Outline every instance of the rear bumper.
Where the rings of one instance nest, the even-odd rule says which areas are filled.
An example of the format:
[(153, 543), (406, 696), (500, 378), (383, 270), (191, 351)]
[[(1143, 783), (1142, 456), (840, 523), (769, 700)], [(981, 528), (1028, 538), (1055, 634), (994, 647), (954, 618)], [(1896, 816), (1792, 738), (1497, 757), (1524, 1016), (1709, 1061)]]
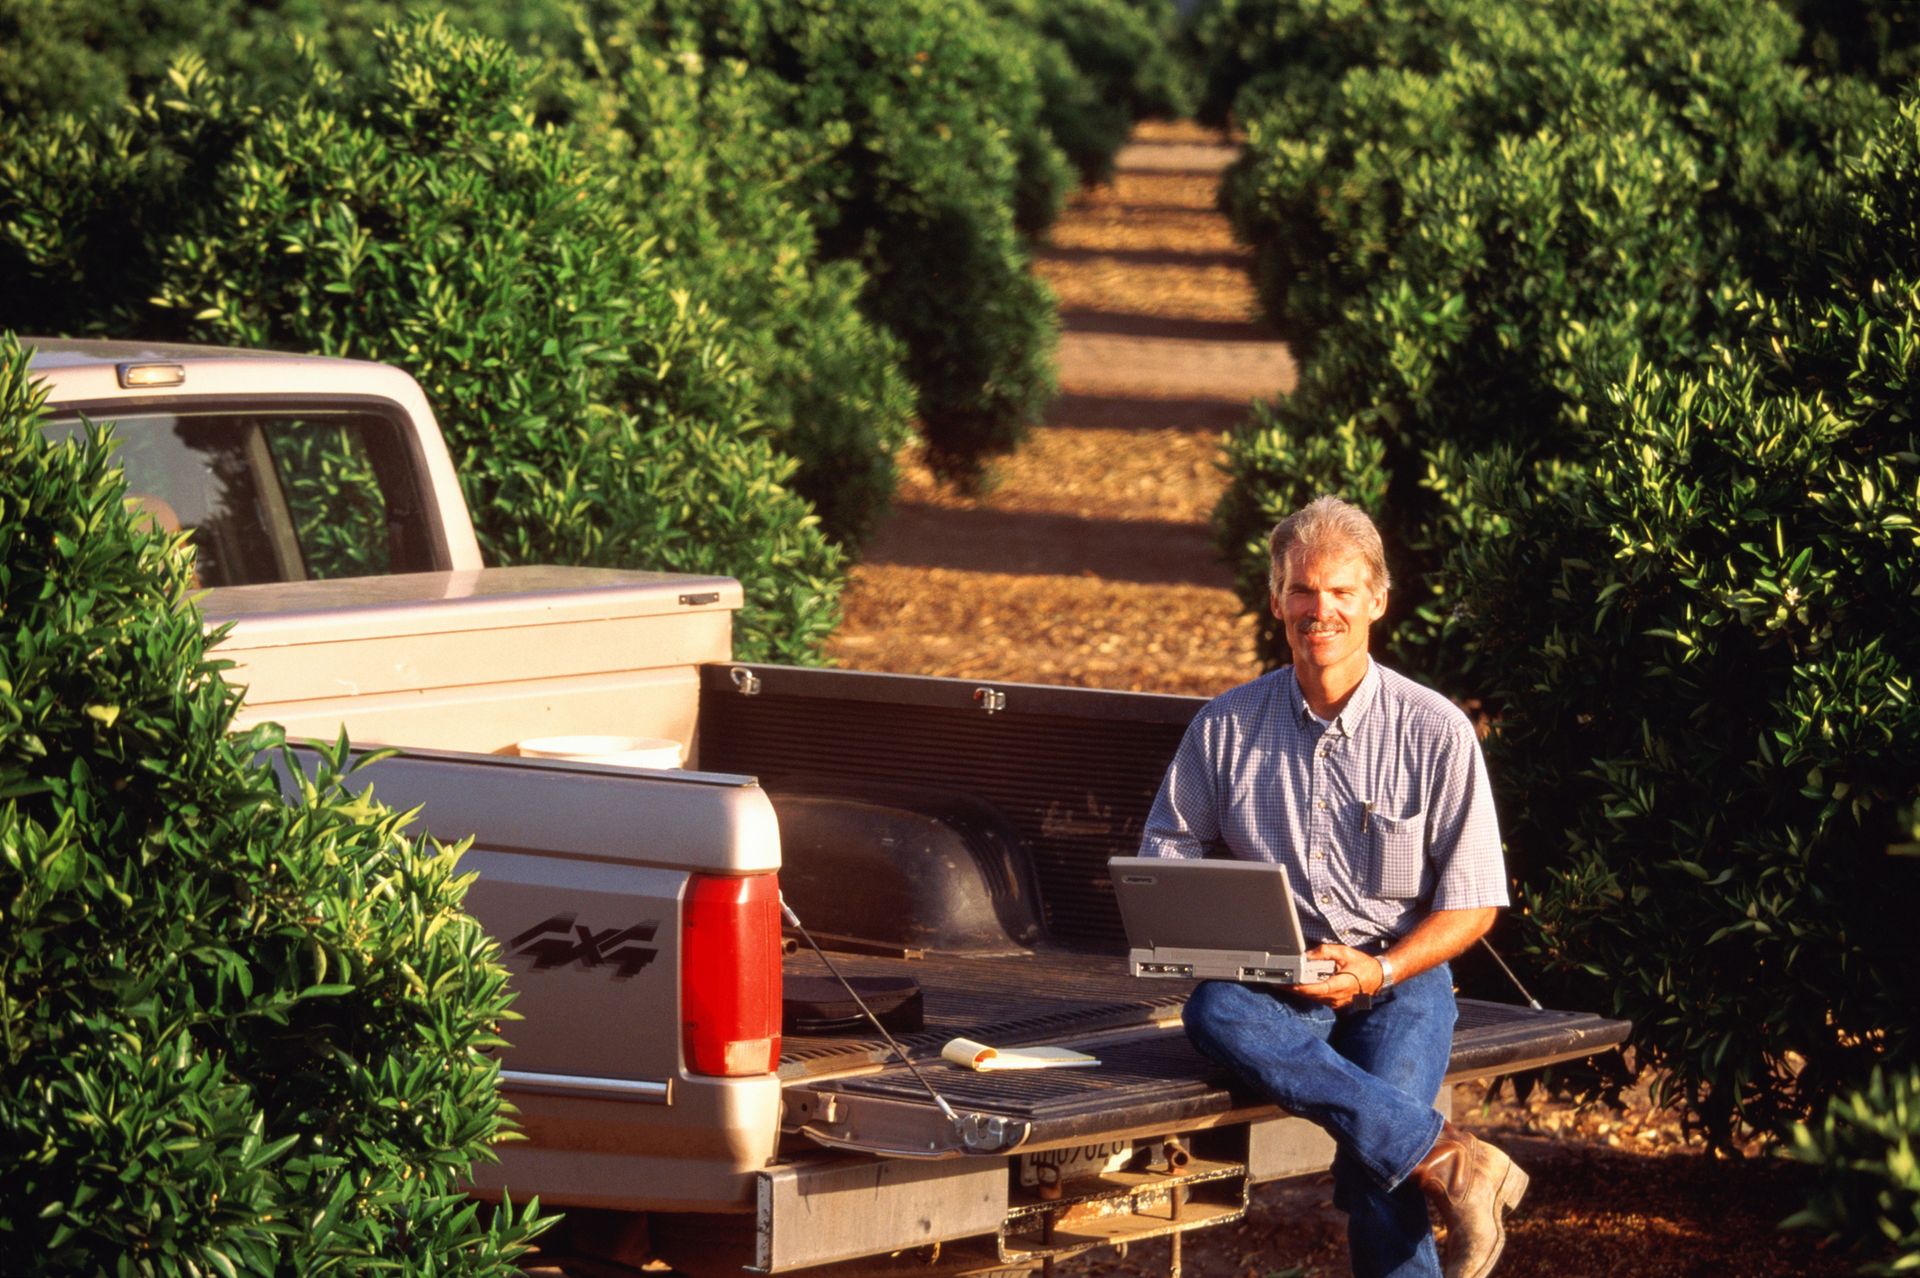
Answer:
[[(1225, 1111), (1189, 1126), (1102, 1136), (1103, 1141), (1131, 1139), (1142, 1152), (1176, 1147), (1184, 1164), (1104, 1173), (1046, 1186), (1022, 1185), (1019, 1154), (928, 1161), (819, 1153), (792, 1158), (758, 1176), (753, 1230), (739, 1239), (728, 1265), (775, 1274), (896, 1253), (965, 1255), (984, 1265), (1070, 1257), (1095, 1248), (1228, 1224), (1244, 1216), (1254, 1184), (1321, 1171), (1332, 1162), (1333, 1141), (1311, 1122), (1263, 1108)], [(1450, 1108), (1450, 1088), (1437, 1101), (1444, 1112)]]
[[(788, 1133), (843, 1152), (809, 1151), (791, 1139), (786, 1160), (756, 1176), (751, 1250), (736, 1262), (770, 1274), (941, 1244), (951, 1256), (956, 1246), (989, 1262), (1070, 1256), (1097, 1246), (1229, 1223), (1244, 1214), (1253, 1184), (1321, 1171), (1331, 1164), (1334, 1144), (1318, 1126), (1236, 1093), (1220, 1070), (1196, 1054), (1177, 1025), (1074, 1042), (1101, 1058), (1100, 1069), (980, 1074), (929, 1060), (921, 1070), (962, 1118), (959, 1131), (938, 1111), (912, 1073), (899, 1066), (855, 1077), (795, 1083), (787, 1091)], [(1543, 1011), (1463, 1000), (1448, 1080), (1436, 1105), (1448, 1113), (1453, 1082), (1584, 1057), (1619, 1045), (1631, 1026), (1589, 1014)], [(1021, 1187), (1020, 1160), (1026, 1155), (1109, 1142), (1131, 1142), (1142, 1154), (1171, 1145), (1188, 1157), (1186, 1167), (1092, 1175), (1067, 1185)], [(1005, 1143), (984, 1154), (965, 1129), (991, 1118), (1009, 1135)]]

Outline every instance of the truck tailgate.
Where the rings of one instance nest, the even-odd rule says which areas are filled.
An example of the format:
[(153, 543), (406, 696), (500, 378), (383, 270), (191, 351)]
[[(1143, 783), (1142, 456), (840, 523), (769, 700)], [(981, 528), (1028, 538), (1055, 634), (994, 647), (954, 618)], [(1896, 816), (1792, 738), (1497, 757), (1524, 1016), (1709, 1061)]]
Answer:
[[(927, 1029), (900, 1039), (922, 1075), (960, 1113), (1000, 1120), (995, 1134), (957, 1129), (939, 1111), (918, 1078), (895, 1060), (879, 1037), (791, 1038), (782, 1055), (788, 1128), (827, 1146), (920, 1158), (1028, 1150), (1135, 1132), (1170, 1130), (1261, 1104), (1236, 1091), (1228, 1075), (1189, 1046), (1177, 1018), (1190, 984), (1132, 979), (1112, 955), (1058, 954), (930, 958), (913, 963), (859, 956), (834, 956), (847, 975), (912, 973), (922, 982)], [(1462, 999), (1448, 1081), (1520, 1070), (1600, 1052), (1625, 1040), (1629, 1024), (1586, 1013), (1537, 1011), (1521, 1006)], [(1100, 1058), (1099, 1068), (976, 1072), (940, 1060), (940, 1046), (957, 1035), (1004, 1047), (1044, 1042), (1071, 1045)], [(805, 954), (789, 960), (790, 970), (819, 971), (817, 958)]]

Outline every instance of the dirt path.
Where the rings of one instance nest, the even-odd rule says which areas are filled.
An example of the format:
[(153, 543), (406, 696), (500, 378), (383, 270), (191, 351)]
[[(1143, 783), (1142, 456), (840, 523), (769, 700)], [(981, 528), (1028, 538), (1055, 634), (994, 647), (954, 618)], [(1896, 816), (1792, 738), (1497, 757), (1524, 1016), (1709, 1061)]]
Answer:
[(828, 652), (844, 665), (865, 669), (1210, 695), (1257, 673), (1251, 621), (1242, 616), (1211, 542), (1207, 519), (1219, 494), (1218, 439), (1253, 397), (1291, 388), (1295, 368), (1284, 344), (1257, 322), (1244, 259), (1212, 202), (1219, 171), (1233, 154), (1215, 135), (1190, 125), (1145, 125), (1122, 154), (1115, 183), (1080, 193), (1061, 221), (1037, 266), (1062, 302), (1061, 394), (1027, 446), (997, 467), (989, 492), (969, 500), (936, 487), (922, 469), (910, 468), (896, 508), (855, 571), (846, 596), (847, 619)]
[[(1291, 389), (1296, 370), (1284, 344), (1259, 323), (1242, 253), (1213, 207), (1214, 187), (1232, 149), (1192, 124), (1143, 125), (1111, 184), (1079, 194), (1037, 264), (1062, 301), (1061, 396), (1029, 444), (999, 468), (997, 485), (976, 500), (957, 497), (910, 470), (896, 513), (881, 531), (847, 591), (847, 621), (829, 652), (844, 664), (866, 669), (1211, 695), (1258, 673), (1251, 620), (1241, 615), (1206, 523), (1223, 481), (1215, 466), (1220, 433), (1243, 415), (1249, 398)], [(1774, 1226), (1800, 1205), (1805, 1187), (1796, 1169), (1764, 1156), (1733, 1163), (1712, 1159), (1640, 1090), (1623, 1112), (1579, 1110), (1537, 1092), (1527, 1105), (1468, 1086), (1456, 1093), (1456, 1113), (1513, 1151), (1535, 1178), (1524, 1210), (1513, 1220), (1501, 1278), (1609, 1278), (1619, 1275), (1839, 1278), (1854, 1265)], [(1349, 1278), (1342, 1216), (1330, 1206), (1330, 1180), (1322, 1176), (1260, 1187), (1241, 1223), (1193, 1236), (1183, 1248), (1187, 1278)], [(1083, 1256), (1058, 1267), (1073, 1278), (1140, 1278), (1168, 1273), (1169, 1245), (1159, 1242)]]

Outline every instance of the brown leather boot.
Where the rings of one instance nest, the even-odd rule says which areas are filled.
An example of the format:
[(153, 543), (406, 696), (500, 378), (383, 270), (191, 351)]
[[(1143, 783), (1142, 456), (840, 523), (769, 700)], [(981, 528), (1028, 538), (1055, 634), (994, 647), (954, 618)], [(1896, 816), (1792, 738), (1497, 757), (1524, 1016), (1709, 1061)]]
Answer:
[(1505, 1244), (1504, 1213), (1520, 1203), (1530, 1177), (1508, 1155), (1448, 1122), (1428, 1153), (1415, 1168), (1411, 1175), (1437, 1206), (1449, 1232), (1444, 1278), (1484, 1278), (1491, 1273)]

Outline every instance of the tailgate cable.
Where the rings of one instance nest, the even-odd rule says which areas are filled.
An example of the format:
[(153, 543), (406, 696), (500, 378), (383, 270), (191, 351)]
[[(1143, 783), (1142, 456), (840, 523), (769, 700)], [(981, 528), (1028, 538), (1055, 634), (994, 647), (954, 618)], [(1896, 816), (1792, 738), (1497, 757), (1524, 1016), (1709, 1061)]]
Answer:
[(1480, 942), (1526, 1001), (1529, 1007), (1535, 1011), (1544, 1011), (1543, 1007), (1528, 991), (1505, 961), (1483, 936)]
[(961, 1124), (961, 1119), (948, 1102), (936, 1090), (868, 1006), (851, 984), (812, 937), (782, 895), (780, 899), (781, 910), (786, 922), (795, 929), (820, 958), (834, 978), (839, 982), (894, 1053), (926, 1091), (944, 1116), (958, 1128)]

